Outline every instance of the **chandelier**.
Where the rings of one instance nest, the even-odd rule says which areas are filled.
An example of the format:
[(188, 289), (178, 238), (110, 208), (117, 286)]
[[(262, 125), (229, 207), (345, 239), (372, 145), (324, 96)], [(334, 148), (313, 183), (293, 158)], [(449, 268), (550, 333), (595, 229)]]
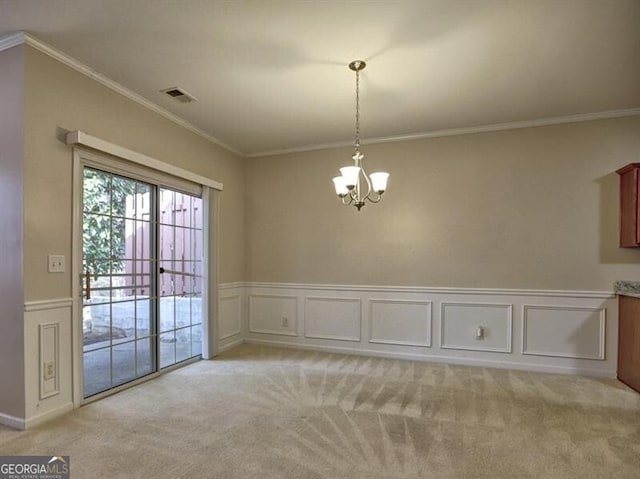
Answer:
[[(360, 123), (359, 100), (359, 77), (360, 71), (366, 67), (366, 62), (359, 60), (349, 63), (349, 68), (355, 72), (356, 76), (356, 104), (355, 127), (355, 151), (352, 157), (354, 161), (354, 165), (340, 168), (341, 175), (333, 178), (336, 193), (339, 197), (343, 205), (354, 205), (358, 211), (364, 206), (367, 200), (373, 203), (378, 203), (382, 195), (386, 189), (389, 174), (385, 172), (376, 172), (369, 175), (365, 172), (363, 165), (363, 160), (364, 156), (360, 151)], [(363, 177), (364, 182), (360, 181)]]

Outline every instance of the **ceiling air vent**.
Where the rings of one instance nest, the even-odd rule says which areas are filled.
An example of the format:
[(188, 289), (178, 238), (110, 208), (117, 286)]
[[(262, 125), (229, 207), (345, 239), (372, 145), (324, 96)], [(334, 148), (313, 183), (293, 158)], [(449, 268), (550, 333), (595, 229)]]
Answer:
[(195, 97), (184, 90), (180, 88), (176, 87), (173, 87), (165, 89), (159, 91), (164, 93), (174, 99), (182, 103), (188, 103), (193, 102), (198, 100)]

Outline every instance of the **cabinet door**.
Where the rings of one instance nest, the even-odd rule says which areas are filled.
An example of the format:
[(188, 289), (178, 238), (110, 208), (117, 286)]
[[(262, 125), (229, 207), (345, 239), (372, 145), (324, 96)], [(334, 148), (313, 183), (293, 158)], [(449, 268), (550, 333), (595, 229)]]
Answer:
[(635, 202), (635, 215), (636, 213), (635, 222), (635, 231), (636, 235), (635, 240), (635, 245), (640, 247), (640, 169), (636, 168), (634, 178), (635, 183), (634, 187), (635, 195), (634, 194)]
[(626, 296), (619, 296), (619, 334), (618, 369), (617, 378), (640, 393), (640, 299)]
[(640, 229), (638, 228), (640, 217), (640, 211), (638, 207), (638, 196), (639, 176), (637, 167), (626, 167), (619, 171), (620, 177), (620, 247), (636, 247), (640, 245)]

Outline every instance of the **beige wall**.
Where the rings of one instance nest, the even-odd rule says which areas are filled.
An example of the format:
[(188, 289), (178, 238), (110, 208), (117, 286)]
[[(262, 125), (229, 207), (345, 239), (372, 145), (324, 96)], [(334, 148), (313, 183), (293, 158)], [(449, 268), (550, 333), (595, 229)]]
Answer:
[(618, 249), (618, 180), (615, 170), (628, 163), (640, 161), (640, 117), (599, 121), (364, 146), (365, 162), (369, 172), (384, 168), (391, 173), (389, 190), (379, 205), (366, 205), (361, 212), (340, 205), (333, 193), (331, 178), (338, 173), (338, 168), (350, 162), (351, 149), (336, 149), (247, 160), (246, 279), (252, 281), (380, 285), (397, 285), (578, 290), (611, 290), (614, 279), (640, 279), (640, 250)]
[(0, 278), (0, 413), (16, 417), (23, 417), (25, 409), (24, 351), (23, 294), (22, 276), (23, 272), (23, 248), (22, 243), (23, 195), (24, 117), (24, 48), (20, 46), (0, 52), (0, 204), (2, 208), (0, 215), (0, 257), (2, 261)]
[(71, 259), (71, 150), (62, 142), (65, 131), (77, 129), (225, 183), (221, 199), (220, 240), (220, 282), (249, 281), (475, 287), (572, 289), (610, 289), (612, 280), (639, 277), (640, 252), (617, 249), (617, 167), (636, 160), (640, 145), (640, 121), (637, 117), (376, 145), (364, 146), (368, 170), (386, 169), (391, 173), (390, 190), (380, 205), (368, 205), (360, 212), (340, 206), (332, 193), (331, 177), (351, 159), (349, 148), (244, 160), (27, 46), (26, 50), (25, 243), (25, 294), (27, 301), (70, 296), (71, 276), (46, 274), (46, 255), (64, 254)]
[(25, 214), (25, 292), (26, 300), (41, 300), (71, 296), (70, 266), (65, 275), (47, 274), (47, 254), (63, 254), (71, 260), (72, 196), (72, 149), (64, 144), (65, 131), (78, 129), (97, 137), (224, 183), (224, 190), (220, 196), (220, 257), (220, 282), (241, 281), (244, 269), (243, 260), (244, 225), (243, 218), (243, 164), (244, 160), (32, 48), (26, 47), (26, 89)]

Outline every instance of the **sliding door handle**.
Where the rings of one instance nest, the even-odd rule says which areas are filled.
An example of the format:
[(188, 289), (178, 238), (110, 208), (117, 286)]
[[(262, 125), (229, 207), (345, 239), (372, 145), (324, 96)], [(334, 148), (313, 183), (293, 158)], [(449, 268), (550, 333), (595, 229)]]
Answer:
[(159, 269), (159, 273), (161, 274), (165, 273), (174, 274), (191, 277), (197, 277), (199, 276), (195, 274), (182, 271), (173, 270), (165, 269), (164, 267), (160, 267)]

